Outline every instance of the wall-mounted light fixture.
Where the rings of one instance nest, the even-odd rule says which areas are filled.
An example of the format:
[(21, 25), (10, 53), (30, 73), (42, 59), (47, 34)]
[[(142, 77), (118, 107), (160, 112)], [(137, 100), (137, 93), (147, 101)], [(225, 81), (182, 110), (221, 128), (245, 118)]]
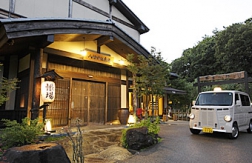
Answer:
[(89, 78), (93, 78), (93, 75), (88, 75)]
[(119, 62), (120, 65), (124, 65), (124, 60), (122, 59), (120, 59)]

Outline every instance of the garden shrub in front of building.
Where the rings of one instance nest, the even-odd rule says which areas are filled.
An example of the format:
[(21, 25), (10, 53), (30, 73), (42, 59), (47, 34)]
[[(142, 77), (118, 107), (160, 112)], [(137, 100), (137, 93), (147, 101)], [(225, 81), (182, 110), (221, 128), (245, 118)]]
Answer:
[[(151, 118), (144, 119), (139, 122), (141, 123), (136, 123), (133, 125), (129, 126), (129, 128), (127, 128), (122, 131), (121, 142), (122, 146), (126, 148), (128, 148), (128, 144), (126, 136), (126, 134), (129, 129), (136, 128), (146, 127), (148, 130), (148, 135), (153, 136), (151, 137), (156, 138), (160, 130), (160, 128), (159, 124), (160, 118), (158, 117), (156, 117), (155, 121), (152, 122)], [(157, 138), (160, 143), (161, 139), (159, 137)]]
[(26, 117), (27, 118), (23, 118), (21, 123), (19, 123), (15, 120), (2, 119), (3, 122), (6, 127), (2, 130), (1, 129), (0, 142), (1, 145), (0, 148), (3, 150), (16, 146), (20, 146), (28, 144), (35, 143), (37, 140), (38, 142), (38, 136), (42, 134), (43, 132), (43, 124), (38, 122), (38, 119), (30, 120), (30, 119)]

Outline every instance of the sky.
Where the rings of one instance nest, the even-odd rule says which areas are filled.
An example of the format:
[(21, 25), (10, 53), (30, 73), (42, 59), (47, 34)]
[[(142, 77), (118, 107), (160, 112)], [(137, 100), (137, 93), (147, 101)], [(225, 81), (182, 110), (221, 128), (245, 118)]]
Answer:
[(242, 23), (247, 19), (252, 17), (252, 0), (122, 0), (138, 18), (150, 29), (149, 32), (145, 33), (140, 36), (140, 43), (146, 50), (150, 51), (151, 47), (155, 47), (161, 54), (164, 60), (169, 63), (176, 59), (181, 57), (184, 50), (194, 47), (197, 43), (201, 41), (205, 35), (209, 36), (213, 35), (212, 31), (216, 29), (219, 31), (223, 30), (223, 26), (227, 27), (235, 23)]

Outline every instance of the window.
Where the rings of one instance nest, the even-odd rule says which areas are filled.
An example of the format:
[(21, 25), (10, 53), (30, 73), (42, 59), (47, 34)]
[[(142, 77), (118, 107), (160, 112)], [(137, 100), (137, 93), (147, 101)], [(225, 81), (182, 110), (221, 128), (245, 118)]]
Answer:
[(246, 95), (240, 94), (240, 95), (242, 106), (250, 106), (250, 101), (248, 96)]
[(204, 93), (200, 94), (195, 104), (196, 105), (200, 105), (217, 106), (231, 106), (233, 103), (233, 93), (229, 92), (215, 92), (213, 93)]
[(235, 104), (237, 104), (236, 101), (239, 100), (239, 96), (236, 92), (235, 97)]

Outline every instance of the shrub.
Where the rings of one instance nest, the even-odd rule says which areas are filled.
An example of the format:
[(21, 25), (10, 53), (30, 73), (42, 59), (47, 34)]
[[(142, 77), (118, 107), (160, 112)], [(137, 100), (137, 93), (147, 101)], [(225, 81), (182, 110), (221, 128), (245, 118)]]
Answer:
[(16, 119), (12, 121), (7, 119), (2, 119), (6, 128), (4, 128), (1, 132), (0, 139), (2, 143), (2, 150), (5, 149), (16, 146), (22, 146), (22, 145), (34, 143), (38, 139), (38, 135), (42, 134), (43, 132), (43, 125), (42, 123), (38, 123), (38, 119), (32, 120), (26, 117), (27, 118), (22, 119), (22, 121), (21, 123), (17, 123)]
[(81, 121), (78, 117), (75, 122), (77, 127), (77, 131), (74, 136), (72, 134), (74, 133), (70, 130), (72, 129), (67, 128), (63, 128), (71, 142), (72, 143), (73, 151), (72, 159), (73, 163), (84, 163), (84, 157), (83, 144), (82, 146), (83, 142), (83, 137), (82, 132), (80, 127), (81, 125)]
[(121, 139), (121, 143), (123, 147), (128, 148), (127, 142), (126, 139), (126, 134), (128, 129), (135, 128), (147, 127), (148, 129), (148, 134), (152, 136), (153, 138), (159, 133), (160, 129), (159, 123), (160, 119), (161, 118), (157, 117), (156, 118), (154, 122), (151, 121), (151, 118), (144, 119), (139, 122), (141, 123), (136, 123), (128, 128), (123, 130), (122, 133)]

